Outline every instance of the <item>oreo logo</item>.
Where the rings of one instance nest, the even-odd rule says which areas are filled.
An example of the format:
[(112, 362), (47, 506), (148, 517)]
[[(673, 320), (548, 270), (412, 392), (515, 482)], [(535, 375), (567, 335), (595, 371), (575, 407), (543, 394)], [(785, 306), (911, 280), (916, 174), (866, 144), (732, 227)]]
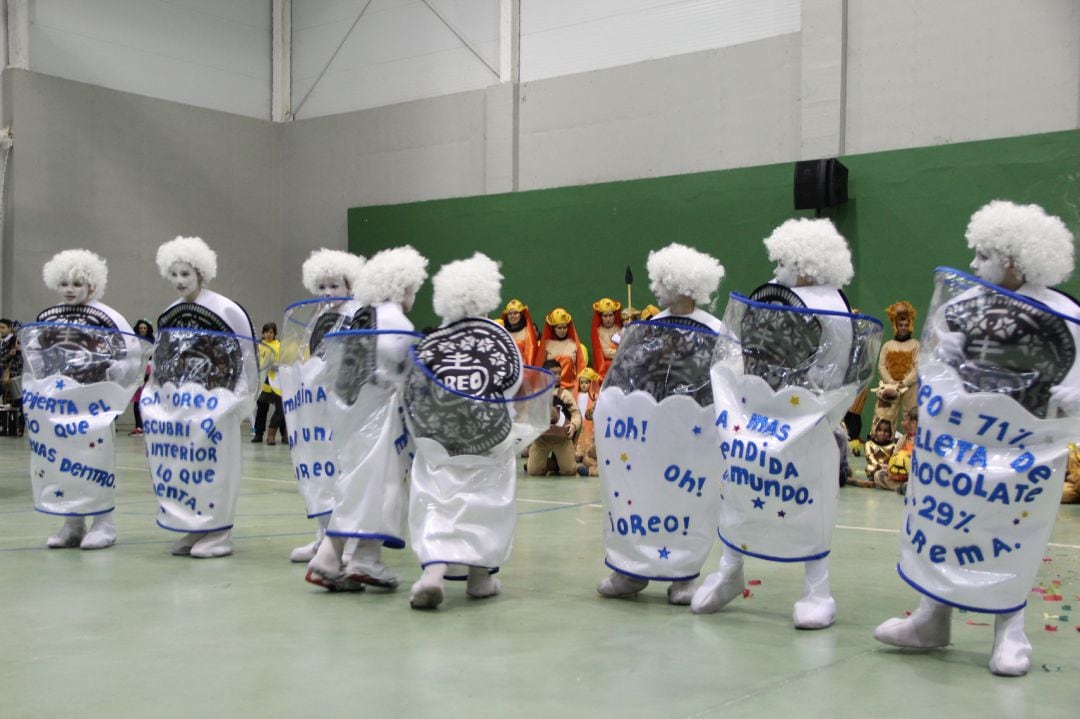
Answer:
[[(41, 328), (38, 338), (41, 377), (57, 374), (69, 377), (82, 384), (105, 381), (107, 369), (114, 358), (122, 358), (125, 354), (124, 340), (119, 334), (84, 331), (75, 326)], [(37, 322), (51, 322), (95, 328), (118, 329), (110, 316), (98, 308), (86, 305), (60, 304), (44, 310), (37, 317)]]

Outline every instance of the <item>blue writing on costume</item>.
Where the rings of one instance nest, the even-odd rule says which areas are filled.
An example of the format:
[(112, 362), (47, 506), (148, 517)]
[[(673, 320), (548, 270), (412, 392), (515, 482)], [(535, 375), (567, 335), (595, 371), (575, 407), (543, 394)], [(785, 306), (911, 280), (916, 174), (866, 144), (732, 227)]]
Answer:
[(620, 418), (613, 420), (609, 416), (606, 421), (604, 438), (609, 438), (613, 437), (617, 439), (638, 440), (642, 442), (646, 442), (646, 435), (648, 424), (648, 420), (636, 420), (632, 416), (628, 416), (624, 419)]

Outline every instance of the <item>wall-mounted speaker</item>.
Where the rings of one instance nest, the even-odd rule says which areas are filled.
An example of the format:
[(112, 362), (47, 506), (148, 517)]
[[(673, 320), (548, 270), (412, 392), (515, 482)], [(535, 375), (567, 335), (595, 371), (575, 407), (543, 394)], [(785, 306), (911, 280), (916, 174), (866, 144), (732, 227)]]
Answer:
[(835, 158), (801, 161), (795, 163), (794, 188), (794, 206), (796, 210), (807, 209), (818, 209), (844, 204), (848, 199), (847, 185), (848, 169)]

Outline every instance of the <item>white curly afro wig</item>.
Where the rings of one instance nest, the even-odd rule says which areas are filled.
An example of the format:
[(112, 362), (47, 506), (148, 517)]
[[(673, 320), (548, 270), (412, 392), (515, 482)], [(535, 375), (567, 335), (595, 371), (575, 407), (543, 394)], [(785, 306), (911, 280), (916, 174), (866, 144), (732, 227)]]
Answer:
[(363, 265), (353, 286), (353, 296), (364, 305), (371, 306), (387, 302), (403, 303), (408, 297), (413, 297), (426, 279), (428, 260), (410, 245), (380, 251), (373, 256)]
[(449, 323), (471, 316), (483, 316), (499, 307), (501, 299), (502, 276), (499, 263), (479, 252), (470, 258), (451, 262), (441, 267), (433, 279), (433, 308), (444, 322)]
[(985, 254), (996, 253), (1012, 261), (1027, 282), (1044, 286), (1056, 285), (1068, 279), (1074, 269), (1074, 236), (1059, 217), (1049, 215), (1038, 205), (1018, 205), (1010, 201), (994, 200), (973, 213), (965, 233), (968, 246)]
[(328, 278), (339, 277), (343, 278), (349, 287), (350, 291), (357, 286), (357, 277), (365, 262), (363, 257), (347, 252), (322, 248), (312, 252), (308, 259), (302, 265), (302, 281), (305, 288), (313, 295), (318, 294), (318, 287), (319, 281)]
[(169, 279), (169, 272), (173, 265), (179, 262), (187, 263), (195, 269), (203, 283), (208, 283), (216, 277), (217, 269), (217, 254), (200, 237), (187, 237), (179, 236), (161, 245), (157, 251), (156, 260), (161, 276), (165, 279)]
[(708, 305), (725, 275), (725, 270), (718, 260), (697, 250), (678, 243), (674, 243), (664, 248), (650, 252), (647, 262), (647, 269), (650, 280), (650, 289), (662, 304), (669, 304), (680, 296), (687, 296), (693, 299), (696, 305)]
[(829, 219), (796, 218), (787, 220), (778, 227), (764, 241), (769, 259), (795, 271), (796, 275), (811, 277), (815, 283), (841, 287), (850, 282), (854, 274), (850, 251), (846, 241)]
[(90, 251), (81, 249), (63, 251), (55, 255), (43, 266), (42, 274), (45, 285), (54, 291), (59, 291), (61, 282), (65, 280), (80, 280), (86, 283), (91, 290), (88, 300), (95, 301), (103, 297), (107, 284), (108, 272), (106, 262), (102, 257)]

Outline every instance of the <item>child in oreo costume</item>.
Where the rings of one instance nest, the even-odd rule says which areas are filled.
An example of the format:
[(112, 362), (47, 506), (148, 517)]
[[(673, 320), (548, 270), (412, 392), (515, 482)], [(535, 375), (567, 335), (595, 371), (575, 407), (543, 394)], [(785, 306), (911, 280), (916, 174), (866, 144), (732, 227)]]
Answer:
[(206, 287), (217, 276), (217, 254), (199, 237), (177, 237), (159, 247), (155, 261), (163, 278), (168, 280), (179, 296), (159, 317), (151, 378), (140, 399), (153, 488), (161, 503), (156, 523), (162, 528), (183, 534), (169, 549), (173, 555), (206, 558), (228, 556), (234, 551), (231, 533), (242, 474), (240, 422), (252, 412), (259, 387), (256, 342), (250, 316), (238, 303)]
[[(382, 250), (370, 258), (358, 272), (353, 289), (355, 301), (350, 307), (351, 320), (341, 335), (326, 338), (328, 371), (332, 377), (327, 413), (334, 428), (334, 442), (339, 468), (335, 491), (335, 503), (325, 535), (309, 565), (305, 580), (331, 590), (363, 591), (366, 586), (395, 589), (400, 580), (381, 560), (382, 547), (404, 548), (408, 505), (408, 475), (412, 449), (404, 423), (401, 395), (408, 350), (416, 341), (413, 325), (405, 314), (412, 309), (416, 295), (426, 278), (428, 260), (410, 246)], [(346, 543), (356, 539), (356, 546), (346, 566)]]
[(647, 323), (636, 323), (622, 329), (619, 343), (594, 409), (594, 433), (606, 520), (604, 527), (605, 564), (613, 571), (598, 583), (597, 591), (606, 598), (633, 598), (653, 581), (669, 582), (666, 595), (671, 605), (689, 604), (702, 566), (715, 539), (719, 497), (718, 483), (722, 462), (711, 427), (715, 419), (709, 373), (717, 335), (725, 325), (708, 311), (726, 270), (715, 258), (676, 242), (649, 255), (647, 263), (651, 290), (664, 309)]
[[(62, 302), (39, 313), (36, 322), (19, 330), (26, 359), (23, 384), (28, 434), (32, 451), (30, 463), (35, 510), (66, 517), (61, 530), (46, 541), (49, 548), (103, 549), (115, 544), (115, 418), (122, 412), (138, 385), (149, 351), (149, 344), (138, 341), (127, 321), (115, 310), (100, 301), (106, 289), (108, 273), (104, 258), (82, 249), (59, 252), (43, 266), (44, 283), (59, 294)], [(86, 517), (93, 517), (93, 526), (87, 532)], [(63, 413), (52, 410), (63, 406)]]
[(478, 599), (498, 595), (501, 582), (491, 575), (509, 558), (515, 523), (516, 459), (523, 446), (549, 427), (553, 375), (541, 369), (525, 367), (511, 334), (485, 316), (499, 305), (502, 276), (497, 263), (478, 252), (472, 258), (448, 263), (433, 277), (433, 306), (443, 323), (416, 346), (406, 382), (405, 405), (417, 451), (412, 465), (409, 520), (412, 545), (423, 567), (423, 574), (410, 590), (410, 605), (416, 609), (433, 609), (444, 601), (444, 578), (458, 578), (462, 566), (467, 567), (467, 595)]
[[(773, 281), (756, 289), (745, 303), (733, 296), (724, 319), (740, 333), (742, 372), (720, 383), (714, 366), (713, 377), (722, 449), (746, 443), (781, 458), (786, 446), (802, 453), (785, 458), (785, 466), (798, 468), (780, 478), (784, 489), (798, 487), (810, 498), (805, 502), (789, 502), (767, 489), (755, 492), (743, 477), (768, 474), (753, 462), (736, 465), (741, 456), (728, 449), (719, 533), (725, 546), (718, 571), (708, 576), (693, 597), (690, 610), (696, 614), (716, 612), (744, 592), (743, 560), (747, 554), (772, 561), (803, 562), (805, 569), (805, 589), (793, 610), (793, 623), (797, 629), (821, 629), (835, 622), (836, 604), (830, 592), (827, 558), (836, 511), (840, 455), (827, 428), (836, 424), (853, 397), (837, 396), (848, 372), (853, 342), (853, 315), (841, 287), (851, 281), (853, 270), (848, 245), (829, 220), (800, 218), (786, 221), (764, 240), (769, 259), (778, 263)], [(810, 335), (805, 338), (783, 331), (789, 319), (793, 328), (806, 327)], [(756, 423), (752, 417), (784, 417), (777, 424)], [(754, 363), (756, 348), (775, 362)], [(731, 396), (731, 405), (721, 400), (725, 390)]]
[(315, 540), (291, 551), (291, 562), (309, 562), (314, 556), (325, 534), (335, 502), (336, 456), (332, 441), (334, 432), (326, 414), (328, 377), (324, 339), (327, 334), (340, 330), (351, 320), (353, 288), (357, 286), (357, 278), (365, 258), (347, 252), (322, 248), (312, 252), (302, 267), (302, 283), (315, 298), (295, 303), (287, 308), (282, 327), (282, 350), (278, 376), (281, 385), (291, 457), (308, 518), (318, 521)]
[(964, 236), (976, 255), (970, 266), (975, 278), (944, 267), (936, 272), (936, 288), (923, 338), (923, 353), (919, 369), (919, 418), (902, 523), (898, 574), (922, 595), (919, 607), (909, 616), (887, 620), (874, 630), (876, 640), (898, 647), (926, 649), (949, 645), (953, 608), (995, 614), (994, 641), (988, 668), (1000, 676), (1022, 676), (1029, 671), (1032, 646), (1024, 630), (1024, 609), (1053, 528), (1068, 457), (1067, 443), (1080, 431), (1080, 361), (1080, 310), (1075, 299), (1052, 288), (1068, 279), (1074, 267), (1074, 237), (1064, 223), (1037, 206), (995, 200), (973, 213)]

